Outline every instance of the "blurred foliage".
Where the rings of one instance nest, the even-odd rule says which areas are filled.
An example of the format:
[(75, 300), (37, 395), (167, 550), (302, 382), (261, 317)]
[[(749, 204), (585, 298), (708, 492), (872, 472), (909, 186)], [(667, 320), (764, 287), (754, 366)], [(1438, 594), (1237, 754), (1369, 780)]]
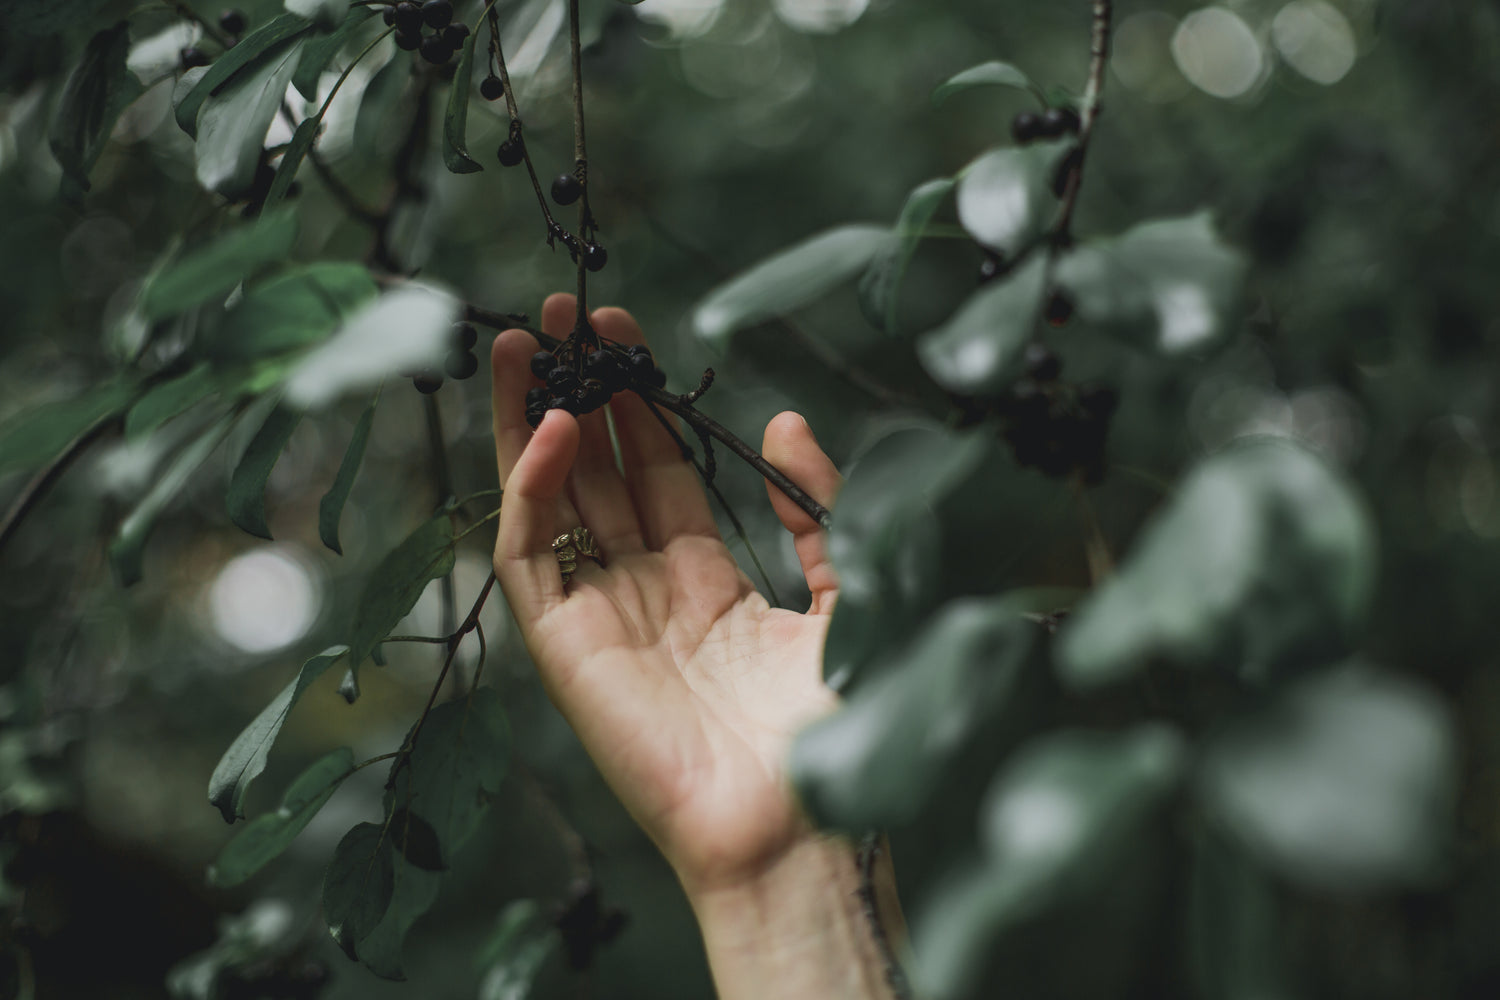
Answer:
[[(1500, 186), (1500, 7), (1470, 0), (1249, 0), (1123, 4), (1074, 228), (1053, 272), (1037, 252), (1012, 266), (1053, 220), (1060, 144), (1016, 146), (1012, 119), (1046, 101), (1075, 104), (1088, 68), (1089, 2), (584, 0), (591, 191), (610, 265), (591, 279), (591, 301), (630, 307), (685, 390), (710, 363), (719, 373), (704, 409), (750, 440), (778, 410), (802, 411), (849, 478), (829, 539), (844, 589), (830, 634), (825, 675), (846, 699), (840, 713), (810, 728), (794, 752), (800, 790), (819, 821), (851, 831), (887, 827), (912, 937), (915, 981), (934, 996), (1489, 997), (1500, 991), (1500, 693), (1490, 598), (1500, 588), (1500, 325), (1493, 317)], [(440, 364), (457, 301), (534, 316), (547, 292), (573, 286), (565, 250), (547, 251), (534, 197), (492, 149), (506, 136), (503, 107), (460, 92), (385, 42), (319, 112), (339, 74), (382, 27), (351, 17), (346, 35), (287, 14), (276, 0), (252, 0), (245, 41), (224, 53), (167, 3), (0, 0), (0, 500), (91, 427), (100, 430), (0, 550), (0, 995), (151, 997), (702, 996), (709, 992), (699, 940), (671, 873), (608, 792), (536, 684), (497, 592), (480, 615), (488, 740), (511, 747), (508, 773), (439, 768), (471, 784), (432, 789), (488, 808), (384, 802), (385, 769), (349, 764), (393, 753), (409, 732), (443, 661), (441, 646), (379, 643), (394, 632), (439, 636), (449, 566), (461, 612), (489, 571), (485, 532), (428, 520), (451, 497), (466, 524), (492, 507), (479, 494), (495, 487), (485, 378), (449, 382), (437, 394), (446, 472), (435, 467), (424, 397), (386, 374)], [(571, 164), (573, 136), (560, 0), (497, 3), (530, 151), (544, 177)], [(381, 914), (328, 899), (322, 872), (362, 824), (401, 820), (396, 839), (381, 839), (395, 898)], [(804, 601), (793, 554), (752, 471), (724, 459), (717, 479), (788, 604)], [(325, 931), (320, 906), (369, 931), (350, 948), (401, 986), (350, 963)], [(297, 118), (320, 121), (319, 153), (338, 188), (306, 157), (313, 127), (276, 116), (285, 90)], [(1044, 434), (1025, 433), (1028, 393), (1065, 414)], [(426, 755), (473, 749), (438, 714)], [(382, 293), (362, 260), (421, 279)], [(453, 668), (460, 687), (478, 668), (477, 642), (465, 640)], [(253, 819), (228, 828), (204, 797), (211, 773), (218, 803)], [(376, 233), (347, 204), (398, 208)], [(360, 647), (337, 695), (335, 642)], [(210, 66), (180, 70), (180, 49), (201, 46)]]

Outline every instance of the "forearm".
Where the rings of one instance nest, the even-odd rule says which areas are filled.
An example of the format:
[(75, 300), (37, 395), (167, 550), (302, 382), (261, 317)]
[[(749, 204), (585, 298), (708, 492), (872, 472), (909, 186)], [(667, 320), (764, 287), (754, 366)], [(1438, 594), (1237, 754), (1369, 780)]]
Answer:
[[(761, 876), (736, 886), (701, 889), (685, 886), (699, 922), (720, 1000), (763, 1000), (766, 996), (787, 1000), (889, 1000), (892, 996), (885, 959), (862, 899), (855, 847), (843, 839), (818, 836), (801, 842)], [(893, 944), (904, 933), (889, 862), (882, 853), (873, 873), (875, 904), (881, 923)]]

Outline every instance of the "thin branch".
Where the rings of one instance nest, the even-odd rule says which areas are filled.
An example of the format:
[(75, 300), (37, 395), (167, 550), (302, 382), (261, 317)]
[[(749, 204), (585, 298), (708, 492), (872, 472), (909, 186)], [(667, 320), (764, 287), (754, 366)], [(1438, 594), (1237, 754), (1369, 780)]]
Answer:
[[(590, 205), (589, 184), (581, 58), (581, 41), (579, 0), (569, 0), (569, 21), (574, 117), (574, 174), (582, 188), (579, 206), (578, 235), (581, 243), (591, 242), (594, 225)], [(581, 339), (583, 346), (592, 347), (598, 342), (588, 321), (587, 290), (587, 258), (582, 246), (572, 248), (575, 260), (577, 273), (576, 315), (574, 331)], [(584, 351), (575, 352), (581, 356)]]
[(577, 251), (579, 241), (555, 220), (552, 214), (524, 137), (524, 127), (505, 60), (501, 42), (498, 16), (492, 4), (486, 9), (491, 32), (490, 41), (490, 53), (496, 64), (510, 120), (509, 140), (520, 144), (524, 163), (542, 214), (546, 230), (546, 240), (549, 247), (553, 247), (556, 239), (561, 238), (571, 250)]
[(1070, 236), (1072, 222), (1083, 180), (1083, 168), (1100, 110), (1108, 58), (1113, 11), (1113, 0), (1094, 0), (1089, 74), (1083, 99), (1079, 134), (1058, 217), (1052, 229), (1055, 243), (1066, 242)]
[(869, 924), (876, 947), (885, 968), (887, 984), (898, 1000), (911, 1000), (914, 996), (912, 989), (897, 959), (879, 916), (874, 880), (874, 868), (880, 853), (880, 833), (872, 831), (863, 836), (859, 845), (856, 858), (859, 875), (858, 893), (862, 909)]

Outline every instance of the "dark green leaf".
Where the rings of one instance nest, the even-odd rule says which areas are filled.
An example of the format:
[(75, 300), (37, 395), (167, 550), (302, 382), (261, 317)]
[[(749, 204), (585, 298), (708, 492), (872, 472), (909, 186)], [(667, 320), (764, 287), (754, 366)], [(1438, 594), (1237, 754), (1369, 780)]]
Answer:
[(351, 829), (340, 842), (326, 871), (323, 892), (324, 919), (334, 939), (350, 958), (357, 957), (362, 943), (379, 925), (391, 907), (396, 888), (392, 845), (382, 825), (363, 823)]
[(158, 518), (180, 491), (198, 468), (228, 436), (234, 422), (232, 417), (225, 417), (181, 450), (121, 525), (108, 551), (109, 560), (117, 579), (122, 586), (130, 586), (141, 579), (143, 548)]
[(515, 900), (503, 910), (479, 954), (478, 963), (485, 971), (479, 990), (479, 1000), (527, 1000), (543, 963), (558, 949), (559, 937), (550, 921), (546, 919), (534, 900)]
[(322, 808), (346, 778), (353, 774), (354, 762), (352, 752), (347, 748), (339, 748), (321, 758), (307, 769), (287, 788), (278, 809), (260, 816), (240, 829), (221, 851), (209, 874), (210, 882), (219, 887), (231, 887), (244, 882), (281, 854)]
[(900, 288), (911, 260), (934, 214), (957, 183), (950, 178), (942, 178), (926, 182), (912, 191), (906, 201), (895, 229), (897, 239), (887, 244), (870, 264), (859, 284), (859, 300), (865, 316), (876, 327), (893, 336), (897, 331), (897, 307)]
[(507, 771), (510, 751), (509, 727), (498, 693), (492, 688), (478, 688), (470, 698), (448, 702), (433, 709), (421, 729), (408, 765), (396, 773), (390, 801), (427, 821), (440, 844), (442, 857), (451, 863), (456, 854), (475, 832), (488, 808), (488, 798), (497, 793)]
[(355, 673), (371, 651), (412, 608), (429, 582), (451, 573), (454, 563), (454, 539), (450, 515), (443, 512), (425, 522), (382, 559), (372, 572), (361, 595), (350, 630), (350, 669)]
[(321, 117), (313, 116), (300, 122), (283, 154), (264, 202), (264, 209), (273, 208), (281, 203), (295, 178), (300, 167), (318, 136), (322, 121)]
[(344, 318), (378, 293), (378, 288), (363, 265), (338, 262), (325, 262), (293, 268), (249, 288), (241, 302), (226, 314), (225, 321), (205, 349), (220, 359), (251, 359), (282, 353), (326, 339)]
[(151, 279), (142, 292), (141, 309), (146, 320), (155, 321), (180, 313), (226, 294), (258, 268), (270, 263), (285, 261), (291, 250), (297, 234), (296, 215), (290, 210), (264, 214), (253, 224), (237, 226), (208, 244), (187, 252)]
[[(321, 20), (325, 27), (336, 25), (335, 30), (323, 35), (309, 38), (304, 45), (300, 62), (291, 82), (308, 102), (318, 101), (322, 74), (347, 43), (356, 30), (377, 12), (375, 7), (351, 6), (341, 0), (318, 1), (307, 6), (326, 8)], [(293, 10), (289, 2), (288, 9), (314, 20), (319, 20), (318, 14)], [(330, 25), (327, 19), (330, 15), (333, 19)]]
[(1057, 211), (1058, 203), (1052, 188), (1055, 169), (1071, 142), (1040, 142), (1025, 147), (997, 149), (985, 154), (967, 166), (960, 176), (957, 193), (957, 207), (960, 222), (976, 241), (1008, 256), (1014, 256), (1041, 234)]
[(699, 336), (721, 345), (732, 332), (776, 316), (784, 315), (810, 303), (858, 274), (896, 239), (886, 227), (867, 225), (850, 225), (824, 232), (769, 258), (709, 294), (694, 312), (694, 326)]
[(1086, 242), (1062, 257), (1057, 268), (1057, 284), (1070, 295), (1080, 318), (1136, 343), (1168, 354), (1203, 351), (1228, 338), (1237, 330), (1246, 264), (1241, 255), (1221, 242), (1206, 211), (1186, 218), (1145, 223), (1116, 238)]
[(398, 808), (392, 814), (389, 829), (396, 853), (410, 865), (428, 871), (442, 871), (448, 868), (444, 861), (442, 847), (436, 832), (426, 821), (407, 808)]
[(853, 832), (897, 826), (911, 821), (925, 809), (955, 759), (979, 739), (994, 741), (998, 726), (1012, 702), (1024, 671), (1039, 667), (1043, 633), (1009, 598), (951, 601), (883, 671), (845, 700), (839, 711), (809, 726), (796, 737), (789, 766), (803, 804), (818, 825)]
[(90, 188), (88, 175), (99, 156), (120, 113), (143, 92), (142, 85), (126, 66), (129, 49), (128, 22), (120, 21), (112, 27), (96, 33), (89, 41), (78, 64), (67, 78), (49, 134), (49, 147), (66, 174), (82, 191)]
[(1406, 678), (1356, 663), (1303, 679), (1266, 710), (1230, 730), (1212, 744), (1202, 773), (1206, 803), (1227, 829), (1262, 862), (1314, 891), (1369, 892), (1424, 887), (1440, 875), (1452, 847), (1450, 839), (1459, 770), (1453, 722), (1438, 695)]
[(1207, 460), (1185, 480), (1169, 507), (1147, 526), (1120, 568), (1070, 618), (1059, 637), (1058, 666), (1067, 683), (1086, 688), (1119, 680), (1159, 656), (1187, 664), (1216, 665), (1251, 680), (1263, 680), (1278, 669), (1341, 652), (1361, 621), (1374, 584), (1375, 536), (1367, 511), (1351, 487), (1313, 455), (1291, 441), (1267, 438), (1242, 442)]
[(178, 125), (191, 136), (197, 137), (200, 110), (208, 97), (222, 92), (246, 67), (258, 66), (263, 56), (271, 63), (282, 56), (279, 46), (310, 31), (312, 26), (308, 20), (292, 14), (283, 14), (252, 31), (220, 56), (197, 76), (197, 82), (179, 98), (174, 97), (174, 113)]
[(226, 495), (227, 510), (233, 523), (248, 533), (268, 540), (272, 538), (266, 518), (265, 495), (267, 481), (277, 461), (301, 419), (301, 412), (278, 406), (267, 418), (242, 455), (231, 476)]
[(1018, 374), (1027, 345), (1033, 336), (1045, 296), (1046, 262), (1039, 253), (1013, 273), (992, 281), (970, 296), (963, 306), (943, 325), (921, 336), (917, 352), (924, 369), (938, 384), (951, 391), (967, 395), (998, 395)]
[(1035, 86), (1023, 72), (1011, 64), (999, 61), (990, 61), (970, 68), (955, 75), (933, 90), (931, 97), (933, 105), (939, 104), (954, 94), (976, 87), (996, 85), (1035, 91)]
[(362, 92), (353, 130), (353, 155), (367, 157), (377, 152), (381, 133), (391, 119), (393, 110), (412, 75), (412, 62), (404, 58), (391, 58), (371, 78)]
[(480, 32), (472, 31), (465, 41), (451, 86), (443, 126), (443, 156), (445, 165), (450, 172), (461, 174), (481, 171), (483, 167), (468, 154), (466, 142), (467, 114), (471, 88), (471, 78), (475, 48)]
[(207, 189), (233, 199), (245, 195), (251, 188), (262, 157), (264, 140), (272, 120), (279, 110), (289, 81), (299, 59), (301, 39), (294, 39), (268, 55), (264, 62), (251, 66), (205, 100), (198, 114), (198, 130), (196, 146), (196, 172), (199, 182)]
[(339, 526), (343, 509), (361, 465), (369, 438), (378, 401), (378, 394), (366, 408), (357, 422), (333, 484), (319, 503), (319, 535), (324, 544), (336, 553), (343, 555), (339, 537)]
[(113, 381), (83, 391), (75, 398), (42, 404), (13, 418), (0, 427), (0, 476), (19, 471), (29, 471), (45, 465), (59, 454), (76, 438), (100, 421), (119, 413), (135, 398), (139, 390), (135, 384), (123, 381)]
[[(424, 871), (395, 858), (395, 867), (397, 874), (395, 889), (385, 916), (374, 929), (359, 941), (357, 957), (373, 973), (383, 978), (397, 981), (405, 979), (402, 960), (405, 938), (413, 925), (436, 901), (446, 877), (445, 873)], [(387, 850), (395, 854), (388, 843)]]
[(289, 712), (307, 688), (348, 651), (348, 646), (332, 646), (306, 661), (296, 676), (258, 715), (235, 739), (216, 766), (209, 783), (209, 800), (229, 823), (244, 815), (243, 802), (248, 786), (264, 769), (269, 752)]

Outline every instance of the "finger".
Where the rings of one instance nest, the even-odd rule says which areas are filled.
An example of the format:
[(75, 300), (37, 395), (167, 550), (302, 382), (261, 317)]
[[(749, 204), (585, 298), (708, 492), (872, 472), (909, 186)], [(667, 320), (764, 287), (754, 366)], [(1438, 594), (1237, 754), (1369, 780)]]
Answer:
[(562, 411), (550, 411), (511, 470), (502, 504), (493, 564), (497, 578), (523, 632), (527, 634), (548, 610), (565, 600), (563, 584), (551, 543), (559, 531), (559, 500), (580, 442), (576, 419)]
[[(502, 488), (506, 486), (512, 470), (533, 436), (533, 431), (525, 419), (525, 394), (532, 387), (541, 384), (530, 373), (530, 359), (541, 347), (529, 332), (518, 329), (503, 331), (496, 339), (491, 351), (493, 428), (499, 483)], [(580, 523), (571, 502), (563, 498), (561, 519), (570, 525)]]
[(545, 300), (542, 311), (542, 331), (559, 340), (566, 339), (572, 330), (576, 319), (577, 305), (576, 296), (566, 293), (554, 293)]
[[(787, 411), (776, 416), (767, 426), (762, 451), (764, 457), (819, 503), (831, 508), (842, 484), (842, 477), (818, 444), (808, 424), (798, 413)], [(818, 523), (769, 481), (767, 487), (773, 507), (785, 528), (793, 534), (795, 547), (812, 597), (811, 614), (829, 613), (837, 594), (837, 578), (829, 558), (825, 534)]]
[(610, 437), (606, 411), (602, 408), (578, 418), (581, 437), (580, 446), (567, 487), (568, 494), (584, 525), (589, 527), (604, 552), (610, 557), (645, 551), (645, 542), (633, 502), (616, 462), (615, 450)]
[[(684, 536), (718, 537), (718, 530), (694, 465), (685, 460), (680, 447), (636, 393), (628, 391), (617, 394), (610, 403), (624, 464), (624, 477), (647, 546), (658, 551), (674, 538)], [(599, 335), (623, 344), (645, 344), (645, 338), (638, 324), (625, 310), (604, 308), (592, 313), (591, 321)], [(675, 417), (663, 411), (664, 416), (675, 424)]]

